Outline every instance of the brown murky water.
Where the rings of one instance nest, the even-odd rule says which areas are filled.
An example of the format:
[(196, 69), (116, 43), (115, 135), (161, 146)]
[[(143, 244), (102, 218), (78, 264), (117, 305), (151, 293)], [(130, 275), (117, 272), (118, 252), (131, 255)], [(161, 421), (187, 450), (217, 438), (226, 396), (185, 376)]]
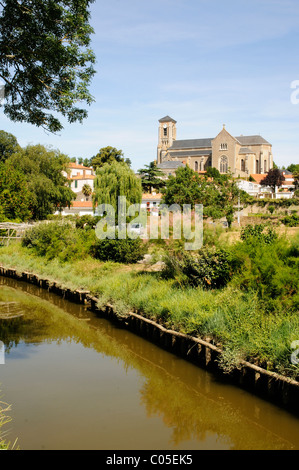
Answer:
[(19, 448), (26, 450), (52, 449), (131, 450), (150, 450), (287, 449), (299, 449), (299, 419), (291, 414), (248, 393), (232, 386), (218, 382), (212, 375), (140, 338), (97, 317), (83, 306), (72, 304), (33, 286), (6, 279), (0, 279), (0, 316), (24, 315), (14, 320), (0, 320), (0, 340), (5, 343), (5, 364), (0, 365), (0, 381), (1, 399), (13, 406), (10, 415), (13, 421), (9, 424), (7, 437), (12, 443), (17, 437)]

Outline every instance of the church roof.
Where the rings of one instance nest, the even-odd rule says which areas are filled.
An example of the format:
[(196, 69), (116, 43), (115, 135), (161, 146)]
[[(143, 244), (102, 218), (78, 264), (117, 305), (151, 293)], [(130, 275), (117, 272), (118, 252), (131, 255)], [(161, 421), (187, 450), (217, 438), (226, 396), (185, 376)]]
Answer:
[(262, 137), (259, 135), (255, 135), (251, 136), (240, 136), (235, 138), (244, 146), (253, 145), (258, 145), (265, 144), (272, 145)]
[(167, 115), (167, 116), (164, 117), (159, 120), (160, 123), (165, 122), (172, 122), (174, 123), (178, 122), (174, 120), (174, 119)]
[(158, 168), (163, 169), (174, 169), (185, 166), (186, 165), (179, 161), (165, 161), (157, 165)]
[(214, 139), (190, 139), (186, 140), (175, 140), (169, 150), (176, 149), (193, 148), (191, 149), (208, 148), (212, 148), (212, 140)]
[[(174, 150), (187, 149), (212, 149), (212, 144), (213, 138), (205, 138), (203, 139), (195, 139), (179, 140), (175, 140), (172, 145), (169, 149), (170, 151)], [(242, 145), (247, 148), (247, 146), (252, 145), (261, 145), (263, 144), (272, 145), (260, 135), (254, 135), (252, 136), (243, 136), (235, 137), (238, 142)], [(245, 153), (249, 153), (249, 148), (248, 151)]]
[(253, 150), (246, 147), (244, 147), (240, 149), (239, 154), (245, 154), (243, 155), (250, 154), (254, 154), (255, 152)]
[(172, 149), (169, 153), (172, 158), (177, 157), (186, 157), (190, 156), (190, 157), (194, 156), (193, 157), (199, 156), (197, 157), (206, 156), (210, 156), (212, 152), (213, 151), (211, 149), (203, 150), (198, 149), (200, 150), (184, 151), (185, 150), (177, 151), (172, 151)]

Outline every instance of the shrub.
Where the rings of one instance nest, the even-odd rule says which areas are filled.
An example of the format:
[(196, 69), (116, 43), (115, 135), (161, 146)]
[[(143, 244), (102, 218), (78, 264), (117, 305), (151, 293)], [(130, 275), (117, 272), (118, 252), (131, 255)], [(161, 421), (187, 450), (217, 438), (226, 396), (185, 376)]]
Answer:
[(92, 245), (90, 249), (90, 253), (94, 258), (99, 259), (103, 261), (112, 261), (120, 263), (130, 264), (135, 263), (143, 257), (147, 250), (147, 245), (139, 238), (132, 239), (128, 238), (122, 239), (115, 238), (117, 239), (97, 239)]
[(83, 215), (76, 220), (76, 228), (90, 228), (94, 229), (96, 225), (101, 218), (101, 217), (94, 216), (90, 215)]
[(192, 254), (188, 252), (184, 252), (178, 255), (169, 255), (165, 257), (165, 261), (166, 267), (164, 272), (164, 276), (170, 278), (175, 278), (179, 283), (195, 287), (200, 286), (207, 289), (224, 287), (231, 278), (231, 261), (229, 253), (223, 249), (203, 247), (197, 254)]
[(284, 217), (282, 220), (282, 223), (287, 226), (290, 227), (295, 227), (299, 226), (299, 216), (296, 214), (292, 214), (292, 215)]
[(271, 204), (268, 208), (269, 211), (272, 215), (273, 213), (275, 209), (276, 208), (272, 205)]
[(234, 272), (233, 284), (238, 287), (248, 292), (253, 291), (257, 292), (259, 299), (262, 300), (269, 310), (278, 310), (287, 309), (296, 310), (299, 306), (298, 281), (299, 280), (298, 241), (294, 238), (291, 242), (283, 237), (274, 237), (270, 243), (265, 242), (264, 238), (259, 236), (249, 236), (242, 241), (236, 244), (231, 248)]
[(241, 230), (241, 240), (245, 241), (245, 242), (254, 244), (258, 243), (269, 244), (273, 242), (273, 241), (277, 239), (277, 235), (275, 231), (272, 227), (268, 227), (265, 233), (265, 225), (261, 224), (257, 224), (253, 225), (249, 224)]
[(38, 224), (27, 230), (22, 241), (23, 246), (33, 249), (38, 256), (45, 256), (48, 260), (56, 258), (63, 262), (78, 258), (82, 258), (88, 254), (90, 246), (94, 240), (95, 236), (93, 231), (88, 232), (76, 230), (73, 223), (69, 221), (61, 220), (63, 221), (47, 222), (43, 222)]

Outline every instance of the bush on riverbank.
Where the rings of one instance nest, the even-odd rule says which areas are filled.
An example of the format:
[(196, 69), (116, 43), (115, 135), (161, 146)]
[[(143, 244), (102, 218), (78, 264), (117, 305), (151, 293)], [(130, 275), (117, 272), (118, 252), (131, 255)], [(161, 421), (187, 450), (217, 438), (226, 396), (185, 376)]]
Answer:
[(201, 287), (209, 289), (217, 289), (225, 286), (231, 278), (232, 274), (228, 251), (211, 247), (204, 247), (194, 255), (188, 252), (183, 251), (177, 254), (167, 254), (164, 259), (166, 266), (162, 276), (176, 279), (179, 285), (184, 286), (189, 285), (195, 287), (201, 286)]
[(232, 280), (232, 284), (244, 291), (255, 291), (267, 310), (276, 311), (283, 311), (287, 309), (298, 312), (299, 304), (299, 235), (289, 240), (284, 236), (278, 237), (276, 233), (271, 230), (265, 233), (261, 232), (261, 226), (254, 230), (246, 227), (241, 236), (244, 241), (238, 242), (231, 247), (232, 258), (234, 265), (234, 275)]
[(57, 258), (59, 261), (64, 262), (80, 258), (81, 259), (88, 254), (92, 243), (95, 238), (94, 231), (84, 231), (76, 230), (72, 221), (63, 221), (47, 222), (42, 222), (27, 230), (22, 241), (23, 245), (24, 246), (34, 251), (39, 256), (43, 256), (48, 260)]
[(118, 263), (131, 264), (136, 262), (142, 259), (147, 250), (147, 246), (140, 238), (132, 239), (128, 238), (124, 239), (119, 239), (105, 239), (101, 240), (99, 239), (95, 240), (90, 249), (90, 254), (96, 259), (104, 261), (113, 261)]

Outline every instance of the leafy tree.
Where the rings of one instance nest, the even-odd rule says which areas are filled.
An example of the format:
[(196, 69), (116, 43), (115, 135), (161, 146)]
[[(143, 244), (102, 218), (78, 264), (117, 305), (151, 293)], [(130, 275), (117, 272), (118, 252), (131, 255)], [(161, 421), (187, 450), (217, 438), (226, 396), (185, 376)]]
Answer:
[(92, 103), (93, 99), (88, 90), (90, 82), (95, 72), (93, 66), (96, 57), (90, 47), (90, 37), (93, 31), (89, 23), (90, 14), (88, 8), (92, 0), (18, 0), (2, 0), (0, 4), (1, 8), (0, 19), (0, 76), (5, 83), (5, 94), (4, 113), (14, 122), (27, 122), (52, 132), (56, 132), (64, 128), (56, 115), (66, 117), (70, 123), (81, 122), (87, 117), (87, 111), (78, 107), (77, 102)]
[(246, 203), (248, 196), (245, 192), (240, 190), (237, 185), (235, 180), (232, 175), (233, 174), (227, 173), (229, 174), (221, 175), (221, 179), (216, 182), (211, 183), (215, 185), (215, 194), (216, 196), (210, 205), (210, 210), (214, 211), (214, 218), (215, 216), (215, 207), (218, 212), (221, 217), (225, 217), (227, 222), (228, 226), (231, 227), (234, 217), (235, 212), (238, 210), (237, 204), (239, 199), (241, 203)]
[(139, 175), (140, 173), (142, 186), (145, 191), (151, 193), (153, 188), (158, 191), (162, 189), (161, 188), (165, 187), (165, 181), (161, 178), (165, 175), (164, 174), (159, 168), (157, 168), (155, 160), (148, 165), (145, 165), (145, 169), (139, 169), (138, 171)]
[(66, 155), (62, 154), (57, 150), (48, 149), (41, 145), (30, 145), (25, 148), (21, 149), (10, 157), (6, 162), (7, 167), (19, 170), (24, 176), (27, 182), (27, 189), (30, 196), (30, 205), (33, 219), (39, 220), (44, 219), (55, 211), (70, 205), (75, 196), (72, 190), (66, 185), (67, 179), (61, 171), (66, 170), (69, 159)]
[(281, 172), (278, 168), (272, 168), (274, 169), (270, 169), (263, 180), (261, 180), (260, 184), (264, 186), (270, 186), (274, 193), (275, 192), (275, 188), (281, 186), (283, 181), (284, 181), (284, 178)]
[(235, 212), (238, 210), (237, 203), (240, 196), (240, 202), (245, 203), (248, 196), (245, 192), (240, 190), (231, 174), (221, 175), (215, 174), (216, 178), (211, 179), (206, 173), (203, 177), (198, 174), (187, 166), (179, 168), (176, 172), (176, 176), (170, 176), (166, 183), (166, 188), (162, 190), (164, 203), (169, 205), (174, 204), (191, 204), (192, 208), (196, 204), (203, 204), (203, 214), (216, 220), (225, 217), (230, 228), (233, 221)]
[(94, 206), (101, 204), (109, 204), (114, 208), (116, 215), (118, 212), (118, 196), (126, 196), (127, 206), (141, 203), (142, 195), (142, 188), (140, 180), (124, 161), (112, 161), (112, 163), (106, 163), (96, 170), (96, 177), (94, 181), (94, 189), (93, 202)]
[(31, 218), (30, 203), (30, 194), (28, 191), (27, 182), (25, 177), (19, 169), (14, 168), (2, 163), (0, 166), (0, 211), (5, 218), (11, 220), (18, 220), (25, 221)]
[(206, 186), (206, 181), (187, 165), (185, 167), (181, 167), (177, 169), (174, 176), (171, 174), (166, 182), (166, 187), (161, 189), (163, 196), (163, 203), (169, 205), (176, 204), (181, 205), (190, 204), (193, 208), (195, 204), (202, 204), (205, 198), (204, 189)]
[(298, 173), (299, 171), (299, 164), (290, 164), (287, 168), (287, 170), (291, 172), (292, 173), (296, 173), (294, 172)]
[(96, 170), (96, 169), (101, 167), (106, 163), (111, 163), (115, 161), (118, 162), (123, 162), (125, 161), (123, 152), (122, 151), (110, 146), (106, 146), (108, 147), (101, 148), (96, 156), (92, 157), (91, 161), (90, 162), (91, 166)]
[(0, 162), (4, 161), (16, 151), (20, 148), (19, 143), (18, 145), (17, 139), (14, 135), (1, 130), (0, 133)]

